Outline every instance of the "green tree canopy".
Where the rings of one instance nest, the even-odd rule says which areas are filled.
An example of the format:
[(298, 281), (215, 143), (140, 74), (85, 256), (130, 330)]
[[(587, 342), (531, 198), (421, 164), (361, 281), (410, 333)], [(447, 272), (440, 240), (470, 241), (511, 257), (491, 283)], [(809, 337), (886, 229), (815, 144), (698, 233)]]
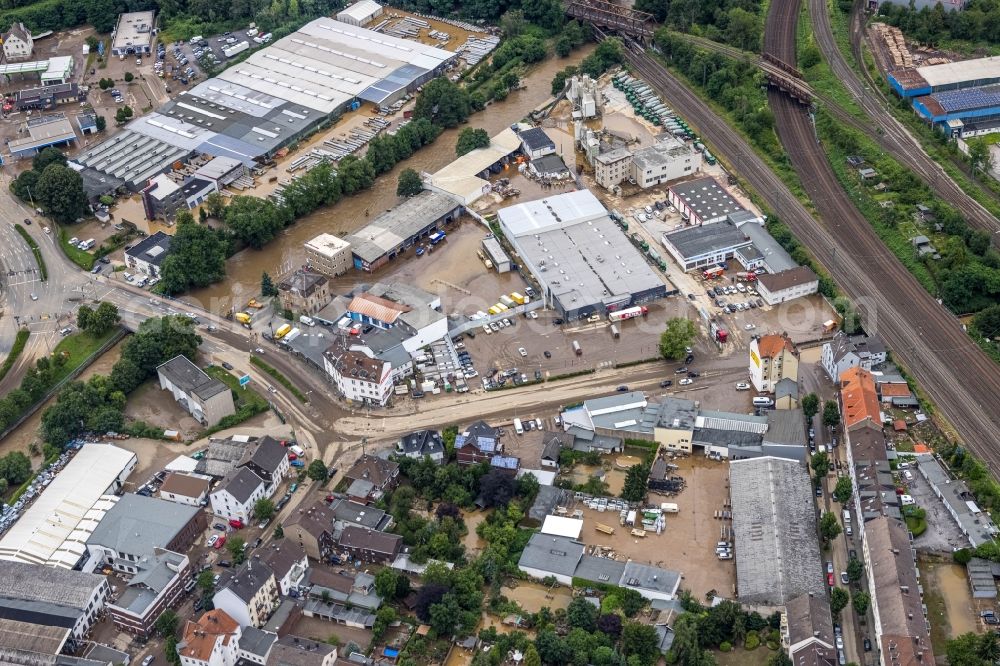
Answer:
[(977, 313), (973, 319), (974, 326), (983, 336), (989, 339), (994, 340), (1000, 339), (1000, 304), (996, 304), (988, 307)]
[(824, 403), (823, 418), (824, 426), (833, 427), (840, 423), (840, 417), (839, 408), (836, 401), (832, 400), (829, 400)]
[(835, 618), (847, 605), (849, 601), (849, 595), (845, 590), (839, 587), (834, 587), (831, 591), (830, 603), (832, 615), (833, 614)]
[(490, 146), (490, 138), (485, 129), (478, 128), (464, 127), (460, 132), (456, 142), (456, 152), (457, 156), (462, 156), (476, 149)]
[(278, 290), (269, 274), (266, 271), (262, 273), (261, 282), (261, 293), (263, 297), (273, 297), (278, 295)]
[(59, 163), (50, 163), (44, 170), (38, 180), (36, 188), (32, 190), (35, 201), (39, 203), (53, 219), (62, 224), (69, 224), (86, 215), (88, 210), (87, 197), (83, 187), (83, 180), (79, 173)]
[(241, 564), (245, 559), (245, 550), (246, 542), (241, 536), (230, 536), (226, 542), (225, 547), (233, 559), (235, 565)]
[(660, 338), (659, 345), (659, 353), (665, 360), (679, 360), (685, 358), (686, 350), (691, 344), (697, 334), (697, 327), (693, 321), (685, 318), (673, 318), (668, 321), (665, 329)]
[(456, 126), (466, 120), (471, 112), (471, 108), (468, 92), (451, 81), (446, 77), (442, 76), (434, 79), (425, 85), (414, 106), (413, 119), (426, 119), (442, 127), (448, 128)]
[(322, 460), (316, 459), (311, 461), (307, 468), (307, 476), (311, 479), (318, 482), (323, 482), (327, 480), (328, 476), (328, 471), (326, 466)]
[(825, 452), (817, 452), (810, 457), (810, 465), (817, 480), (824, 478), (828, 473), (830, 469), (830, 460), (828, 454)]
[(401, 196), (409, 197), (421, 193), (424, 187), (421, 177), (414, 169), (406, 168), (401, 171), (398, 180), (396, 195)]
[(840, 535), (842, 529), (834, 513), (830, 512), (824, 512), (820, 520), (819, 528), (821, 537), (825, 543), (828, 543)]
[(250, 196), (239, 195), (232, 198), (224, 211), (223, 220), (236, 239), (255, 249), (261, 249), (279, 233), (290, 220), (289, 212), (268, 199)]
[(644, 465), (638, 464), (630, 467), (627, 471), (621, 494), (621, 497), (627, 501), (634, 502), (639, 502), (645, 499), (648, 489), (648, 479), (649, 469)]
[(45, 148), (33, 157), (31, 169), (39, 173), (43, 172), (48, 165), (53, 164), (58, 164), (62, 166), (67, 166), (67, 157), (57, 148), (51, 146)]
[(162, 287), (167, 294), (178, 294), (193, 288), (203, 287), (221, 280), (225, 275), (225, 261), (229, 248), (229, 243), (224, 235), (206, 226), (197, 224), (187, 210), (177, 214), (177, 224), (170, 249), (162, 267)]
[(954, 665), (971, 666), (993, 666), (1000, 657), (1000, 647), (997, 635), (992, 632), (987, 632), (981, 635), (970, 632), (959, 636), (949, 641), (946, 645), (945, 652), (949, 663)]
[(254, 505), (254, 514), (255, 518), (262, 521), (264, 520), (268, 520), (275, 514), (275, 503), (270, 498), (259, 498)]
[(818, 412), (820, 400), (818, 396), (814, 393), (809, 393), (801, 398), (800, 405), (807, 420), (809, 423)]
[(858, 616), (864, 618), (870, 605), (870, 595), (863, 591), (857, 590), (852, 596), (852, 604), (854, 609)]
[(836, 501), (842, 504), (846, 504), (851, 498), (853, 490), (850, 477), (846, 476), (843, 476), (838, 479), (833, 495)]

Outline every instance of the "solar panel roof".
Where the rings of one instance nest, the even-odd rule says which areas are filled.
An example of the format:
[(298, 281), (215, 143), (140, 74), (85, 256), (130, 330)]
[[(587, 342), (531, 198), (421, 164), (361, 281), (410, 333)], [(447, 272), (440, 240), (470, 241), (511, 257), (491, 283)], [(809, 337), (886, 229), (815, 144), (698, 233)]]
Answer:
[(988, 86), (936, 93), (932, 96), (946, 112), (951, 113), (994, 107), (1000, 107), (1000, 86)]

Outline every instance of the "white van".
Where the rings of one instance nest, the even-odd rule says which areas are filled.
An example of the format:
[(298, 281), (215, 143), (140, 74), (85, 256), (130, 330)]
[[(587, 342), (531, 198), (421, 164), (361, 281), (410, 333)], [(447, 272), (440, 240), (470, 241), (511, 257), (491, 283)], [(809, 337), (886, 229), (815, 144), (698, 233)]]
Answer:
[(849, 510), (848, 509), (844, 509), (842, 513), (844, 523), (848, 525), (851, 521), (851, 515)]
[(315, 326), (315, 322), (310, 316), (303, 315), (299, 317), (301, 323), (311, 327)]
[(514, 428), (517, 435), (522, 435), (524, 432), (524, 428), (520, 419), (516, 417), (513, 422)]
[(764, 396), (758, 396), (754, 397), (752, 402), (755, 407), (771, 407), (774, 403), (772, 399), (768, 397)]
[(535, 421), (536, 427), (539, 431), (543, 429), (543, 423), (541, 419), (536, 417)]

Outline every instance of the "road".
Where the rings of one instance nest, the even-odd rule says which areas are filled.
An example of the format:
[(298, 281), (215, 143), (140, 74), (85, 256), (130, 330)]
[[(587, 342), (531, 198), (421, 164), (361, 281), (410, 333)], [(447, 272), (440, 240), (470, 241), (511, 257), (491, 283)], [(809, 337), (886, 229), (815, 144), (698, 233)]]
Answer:
[[(827, 0), (808, 0), (813, 32), (821, 52), (835, 75), (867, 115), (879, 134), (878, 141), (889, 154), (930, 185), (936, 194), (962, 212), (963, 216), (974, 226), (994, 234), (1000, 233), (1000, 221), (967, 193), (928, 155), (915, 137), (893, 116), (888, 107), (890, 102), (883, 97), (878, 89), (861, 78), (845, 59), (837, 45), (830, 19)], [(861, 22), (854, 20), (852, 24), (852, 41), (856, 41)]]

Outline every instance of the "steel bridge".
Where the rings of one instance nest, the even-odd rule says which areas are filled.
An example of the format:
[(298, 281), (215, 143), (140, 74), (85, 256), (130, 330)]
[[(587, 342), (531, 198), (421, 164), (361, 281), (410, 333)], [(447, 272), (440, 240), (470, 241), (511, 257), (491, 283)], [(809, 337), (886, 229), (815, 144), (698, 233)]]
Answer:
[(626, 35), (645, 44), (652, 39), (656, 27), (652, 14), (615, 4), (606, 0), (568, 0), (565, 4), (567, 15), (582, 21), (586, 21), (600, 28)]

